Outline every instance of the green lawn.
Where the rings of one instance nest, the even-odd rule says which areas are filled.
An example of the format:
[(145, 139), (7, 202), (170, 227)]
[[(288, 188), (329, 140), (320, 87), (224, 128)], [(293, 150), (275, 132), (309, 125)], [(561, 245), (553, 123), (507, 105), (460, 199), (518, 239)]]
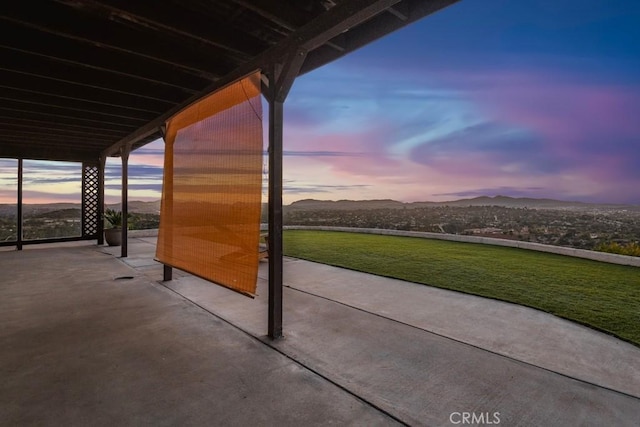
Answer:
[(284, 249), (285, 255), (376, 274), (511, 302), (539, 309), (611, 334), (640, 346), (640, 268), (610, 264), (558, 255), (519, 249), (478, 244), (404, 237), (335, 232), (289, 230), (284, 232)]

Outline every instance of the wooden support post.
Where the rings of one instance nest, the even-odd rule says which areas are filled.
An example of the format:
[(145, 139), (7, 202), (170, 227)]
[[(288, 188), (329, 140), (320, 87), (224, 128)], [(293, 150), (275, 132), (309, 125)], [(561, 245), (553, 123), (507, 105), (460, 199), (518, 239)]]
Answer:
[(128, 183), (128, 161), (130, 150), (129, 146), (125, 145), (121, 148), (122, 170), (122, 198), (121, 203), (122, 225), (121, 257), (124, 258), (128, 256)]
[(281, 63), (272, 64), (269, 71), (266, 94), (269, 104), (269, 150), (268, 227), (269, 237), (268, 241), (269, 261), (268, 336), (274, 340), (282, 337), (283, 333), (282, 321), (283, 317), (283, 244), (282, 240), (283, 222), (283, 211), (282, 207), (283, 199), (283, 136), (284, 102), (307, 55), (306, 50), (295, 50)]
[(23, 250), (23, 160), (21, 157), (18, 161), (18, 172), (17, 195), (17, 201), (16, 224), (16, 244), (17, 250)]
[(171, 266), (163, 264), (163, 281), (171, 281), (172, 279), (172, 272), (173, 270)]
[(282, 167), (283, 145), (282, 141), (283, 131), (283, 102), (276, 100), (274, 96), (270, 96), (269, 103), (269, 182), (268, 225), (269, 237), (268, 242), (269, 258), (269, 284), (268, 307), (268, 336), (273, 339), (281, 338), (282, 334), (282, 328), (283, 290), (282, 286), (283, 276), (282, 241)]
[(85, 233), (87, 222), (87, 182), (86, 171), (87, 165), (84, 161), (81, 165), (81, 224), (80, 228), (81, 236), (84, 238), (86, 234)]
[(105, 173), (106, 157), (101, 156), (98, 163), (98, 216), (97, 239), (97, 245), (104, 245), (104, 211), (105, 207), (104, 204), (105, 182)]

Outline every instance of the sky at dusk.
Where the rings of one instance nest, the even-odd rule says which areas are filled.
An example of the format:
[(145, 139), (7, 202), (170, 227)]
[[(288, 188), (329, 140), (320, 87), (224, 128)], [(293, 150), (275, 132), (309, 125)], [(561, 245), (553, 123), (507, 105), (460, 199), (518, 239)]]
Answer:
[[(500, 195), (640, 205), (640, 3), (628, 0), (521, 0), (464, 0), (345, 57), (297, 79), (285, 104), (284, 152), (284, 203), (302, 199), (393, 199), (403, 201), (442, 201), (486, 195)], [(73, 164), (25, 161), (25, 203), (80, 200), (79, 166)], [(159, 140), (131, 154), (129, 200), (159, 200), (164, 144)], [(15, 203), (15, 160), (0, 160), (0, 203)], [(120, 200), (120, 159), (108, 159), (106, 175), (106, 202)]]

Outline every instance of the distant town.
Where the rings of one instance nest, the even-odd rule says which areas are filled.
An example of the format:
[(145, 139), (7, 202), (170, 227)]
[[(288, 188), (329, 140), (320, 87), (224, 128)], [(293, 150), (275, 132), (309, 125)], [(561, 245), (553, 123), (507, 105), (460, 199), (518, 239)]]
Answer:
[(316, 225), (389, 229), (470, 235), (523, 241), (593, 250), (606, 250), (618, 247), (627, 247), (632, 249), (629, 254), (633, 254), (640, 241), (640, 206), (590, 204), (543, 199), (524, 199), (497, 196), (442, 202), (428, 202), (402, 203), (391, 200), (326, 202), (313, 200), (298, 201), (285, 208), (284, 223), (290, 225)]
[[(448, 202), (424, 202), (404, 203), (392, 200), (339, 201), (302, 200), (284, 207), (284, 225), (332, 226), (420, 231), (481, 236), (532, 242), (591, 250), (605, 250), (639, 256), (633, 249), (640, 246), (640, 206), (591, 204), (544, 199), (516, 198), (498, 196), (465, 199)], [(52, 204), (48, 205), (24, 205), (23, 239), (75, 236), (80, 234), (80, 206), (72, 204)], [(130, 215), (129, 223), (130, 229), (153, 229), (159, 226), (159, 202), (141, 202), (131, 201), (129, 205)], [(0, 241), (16, 240), (15, 205), (0, 205)], [(263, 209), (262, 221), (266, 223), (266, 209)], [(111, 208), (120, 209), (117, 204)]]

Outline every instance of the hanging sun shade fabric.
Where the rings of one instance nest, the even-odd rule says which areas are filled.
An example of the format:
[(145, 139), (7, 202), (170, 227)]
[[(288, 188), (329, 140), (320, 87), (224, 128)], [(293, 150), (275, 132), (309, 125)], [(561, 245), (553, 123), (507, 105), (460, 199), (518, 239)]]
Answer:
[(159, 261), (250, 296), (255, 296), (259, 255), (263, 141), (262, 137), (262, 111), (260, 93), (260, 73), (256, 72), (210, 95), (177, 114), (167, 122), (161, 216), (156, 256)]

